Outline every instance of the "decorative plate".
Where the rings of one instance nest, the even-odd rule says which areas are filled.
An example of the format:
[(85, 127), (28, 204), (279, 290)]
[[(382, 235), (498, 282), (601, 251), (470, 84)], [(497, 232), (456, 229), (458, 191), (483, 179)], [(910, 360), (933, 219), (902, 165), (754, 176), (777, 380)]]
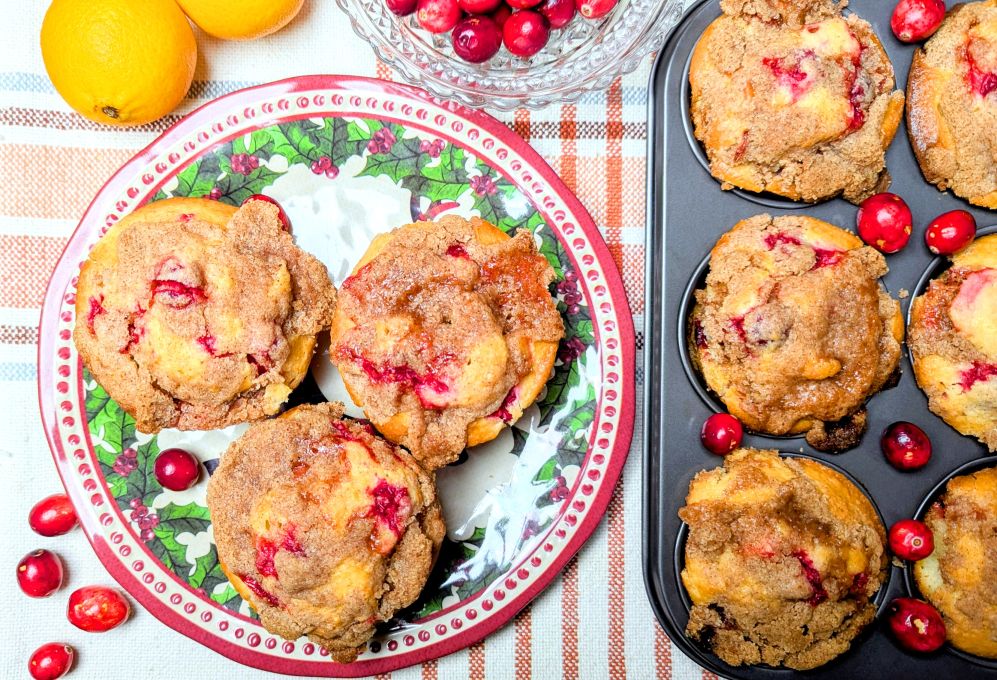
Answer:
[[(44, 304), (39, 345), (39, 396), (46, 432), (59, 471), (98, 557), (122, 586), (164, 623), (239, 662), (272, 671), (323, 676), (358, 676), (384, 672), (437, 657), (474, 643), (509, 620), (554, 577), (593, 531), (607, 505), (629, 449), (634, 416), (634, 338), (631, 318), (618, 273), (589, 215), (538, 154), (506, 127), (487, 116), (408, 87), (369, 79), (312, 75), (235, 92), (210, 103), (185, 118), (121, 168), (96, 196), (69, 242), (50, 283)], [(209, 473), (242, 426), (207, 432), (164, 431), (154, 437), (143, 433), (82, 367), (72, 341), (76, 277), (90, 247), (109, 226), (145, 202), (171, 196), (205, 196), (237, 205), (254, 192), (277, 198), (290, 217), (297, 243), (323, 260), (339, 285), (375, 234), (414, 220), (444, 214), (479, 215), (507, 231), (528, 229), (558, 275), (552, 287), (567, 328), (553, 375), (536, 404), (495, 441), (477, 448), (437, 475), (449, 534), (420, 600), (383, 626), (354, 664), (336, 664), (307, 640), (285, 641), (266, 632), (220, 571), (205, 500), (206, 474), (194, 488), (180, 493), (162, 489), (152, 471), (157, 451), (178, 445), (197, 454)], [(326, 354), (318, 351), (309, 377), (291, 401), (350, 400)]]

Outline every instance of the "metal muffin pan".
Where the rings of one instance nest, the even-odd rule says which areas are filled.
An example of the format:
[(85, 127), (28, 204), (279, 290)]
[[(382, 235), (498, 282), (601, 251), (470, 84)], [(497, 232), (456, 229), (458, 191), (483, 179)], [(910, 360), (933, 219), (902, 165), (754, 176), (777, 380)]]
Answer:
[[(689, 112), (688, 64), (699, 35), (720, 13), (718, 0), (703, 0), (689, 9), (659, 54), (650, 81), (649, 113), (648, 220), (646, 239), (646, 296), (644, 358), (644, 561), (646, 586), (653, 610), (673, 642), (701, 666), (723, 677), (753, 680), (791, 677), (794, 671), (763, 666), (731, 667), (684, 636), (689, 602), (680, 580), (685, 530), (677, 513), (684, 503), (690, 481), (698, 471), (721, 466), (723, 460), (706, 452), (698, 439), (703, 420), (722, 407), (690, 365), (685, 331), (692, 295), (706, 274), (709, 253), (718, 238), (738, 221), (760, 213), (810, 215), (854, 232), (856, 206), (838, 198), (811, 206), (774, 196), (720, 190), (720, 183), (710, 176), (704, 153), (694, 137)], [(818, 460), (846, 473), (871, 499), (887, 526), (923, 511), (955, 471), (997, 464), (978, 440), (961, 435), (928, 410), (926, 397), (916, 385), (908, 351), (903, 351), (899, 383), (869, 399), (868, 431), (857, 448), (837, 455), (815, 451), (800, 436), (772, 437), (746, 433), (744, 446), (773, 449)], [(979, 209), (925, 182), (915, 159), (903, 123), (887, 153), (887, 166), (893, 178), (890, 190), (904, 197), (916, 220), (911, 243), (900, 253), (886, 256), (890, 271), (882, 281), (893, 296), (908, 292), (899, 302), (907, 320), (911, 301), (948, 265), (946, 259), (933, 257), (922, 242), (925, 225), (938, 214), (958, 208), (971, 211), (980, 226), (979, 234), (997, 232), (997, 213)], [(965, 680), (996, 677), (997, 664), (947, 647), (931, 655), (914, 655), (898, 647), (878, 621), (853, 643), (849, 651), (820, 668), (806, 672), (806, 677), (922, 680), (955, 677)], [(893, 470), (880, 452), (879, 437), (885, 426), (900, 419), (916, 423), (930, 435), (934, 452), (931, 462), (920, 471), (908, 473)], [(893, 63), (898, 85), (904, 89), (914, 47), (898, 43), (888, 27), (893, 3), (853, 0), (848, 9), (871, 23)], [(893, 565), (888, 580), (875, 599), (880, 608), (895, 597), (916, 594), (906, 569)]]

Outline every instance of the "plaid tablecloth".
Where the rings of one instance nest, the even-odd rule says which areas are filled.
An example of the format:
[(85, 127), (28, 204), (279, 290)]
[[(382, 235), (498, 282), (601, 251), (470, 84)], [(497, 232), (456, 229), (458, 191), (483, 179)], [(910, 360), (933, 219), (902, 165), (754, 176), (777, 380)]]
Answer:
[[(330, 0), (311, 0), (290, 27), (272, 37), (248, 43), (221, 42), (199, 34), (199, 65), (189, 97), (175, 114), (153, 124), (129, 130), (116, 130), (93, 123), (72, 112), (53, 90), (43, 68), (38, 37), (46, 2), (0, 1), (5, 24), (0, 71), (0, 411), (4, 416), (0, 435), (0, 517), (4, 517), (0, 539), (6, 576), (0, 579), (5, 612), (0, 621), (0, 678), (25, 677), (27, 659), (35, 647), (47, 641), (65, 641), (78, 648), (79, 660), (73, 677), (127, 678), (226, 677), (265, 677), (269, 674), (240, 666), (166, 627), (140, 609), (128, 624), (106, 635), (90, 635), (73, 628), (64, 617), (65, 595), (31, 602), (17, 590), (13, 569), (20, 556), (37, 547), (52, 547), (64, 557), (72, 583), (112, 583), (79, 530), (59, 539), (43, 539), (31, 533), (24, 518), (33, 501), (61, 489), (43, 434), (36, 398), (36, 348), (39, 311), (48, 278), (64, 245), (90, 200), (116, 169), (183, 114), (221, 94), (253, 84), (306, 73), (339, 73), (392, 78), (392, 74), (351, 31), (346, 18)], [(641, 433), (638, 421), (630, 457), (607, 514), (598, 530), (560, 577), (509, 625), (475, 646), (439, 660), (390, 674), (394, 678), (628, 677), (681, 679), (709, 677), (668, 641), (649, 610), (642, 579), (641, 530)], [(616, 81), (607, 91), (589, 94), (578, 103), (498, 116), (543, 155), (592, 214), (621, 270), (638, 330), (642, 325), (645, 204), (646, 85), (651, 64), (649, 57), (636, 72)], [(640, 386), (642, 334), (637, 332), (637, 379)]]

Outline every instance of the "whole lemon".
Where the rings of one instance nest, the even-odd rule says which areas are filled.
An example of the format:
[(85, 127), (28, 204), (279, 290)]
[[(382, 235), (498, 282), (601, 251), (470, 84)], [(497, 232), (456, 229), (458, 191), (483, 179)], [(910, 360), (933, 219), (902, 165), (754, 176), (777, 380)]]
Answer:
[(223, 39), (238, 40), (246, 40), (265, 36), (282, 28), (296, 16), (302, 7), (304, 0), (177, 0), (185, 13), (197, 26), (210, 35)]
[(41, 30), (41, 48), (45, 67), (55, 88), (71, 107), (89, 119), (112, 125), (138, 125), (158, 119), (174, 109), (190, 88), (197, 60), (197, 48), (192, 27), (174, 0), (54, 0), (45, 14)]

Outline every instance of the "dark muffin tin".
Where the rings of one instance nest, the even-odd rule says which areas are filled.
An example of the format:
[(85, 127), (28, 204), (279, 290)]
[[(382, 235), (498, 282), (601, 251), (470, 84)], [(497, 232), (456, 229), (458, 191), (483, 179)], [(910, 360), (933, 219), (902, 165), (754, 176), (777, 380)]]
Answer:
[[(707, 452), (698, 439), (703, 420), (723, 406), (712, 396), (688, 361), (686, 330), (692, 295), (706, 275), (709, 252), (718, 238), (740, 220), (764, 212), (776, 215), (801, 212), (854, 232), (856, 207), (840, 198), (812, 205), (741, 191), (723, 191), (708, 171), (704, 153), (694, 137), (689, 112), (688, 69), (691, 53), (701, 33), (720, 13), (718, 0), (706, 0), (690, 8), (659, 54), (650, 82), (644, 385), (644, 542), (645, 580), (652, 607), (673, 642), (701, 666), (724, 677), (750, 679), (788, 678), (794, 671), (763, 666), (731, 667), (684, 636), (689, 603), (679, 578), (683, 559), (685, 530), (677, 515), (695, 473), (722, 465), (722, 459)], [(868, 404), (868, 429), (859, 446), (841, 454), (818, 453), (800, 437), (771, 437), (747, 434), (743, 445), (810, 457), (845, 472), (871, 499), (887, 525), (925, 510), (951, 476), (997, 463), (975, 438), (962, 436), (929, 411), (926, 398), (916, 384), (907, 350), (903, 351), (899, 384), (874, 396)], [(981, 234), (997, 232), (997, 214), (973, 207), (949, 193), (940, 192), (923, 179), (902, 124), (886, 156), (893, 180), (890, 190), (904, 197), (916, 220), (911, 243), (900, 253), (886, 256), (890, 270), (883, 282), (895, 298), (904, 289), (910, 296), (899, 300), (906, 320), (911, 300), (948, 265), (944, 258), (934, 258), (923, 244), (924, 227), (938, 214), (961, 207), (975, 215)], [(997, 677), (997, 664), (946, 647), (932, 655), (913, 655), (896, 645), (878, 620), (839, 658), (804, 675), (815, 678), (975, 679)], [(898, 420), (914, 421), (930, 435), (934, 452), (931, 462), (919, 472), (903, 473), (891, 468), (880, 451), (879, 437), (886, 425)], [(853, 0), (848, 9), (871, 23), (891, 59), (900, 89), (904, 89), (914, 47), (899, 43), (888, 28), (893, 1)], [(891, 565), (888, 581), (875, 600), (882, 607), (894, 597), (917, 594), (905, 569)]]

